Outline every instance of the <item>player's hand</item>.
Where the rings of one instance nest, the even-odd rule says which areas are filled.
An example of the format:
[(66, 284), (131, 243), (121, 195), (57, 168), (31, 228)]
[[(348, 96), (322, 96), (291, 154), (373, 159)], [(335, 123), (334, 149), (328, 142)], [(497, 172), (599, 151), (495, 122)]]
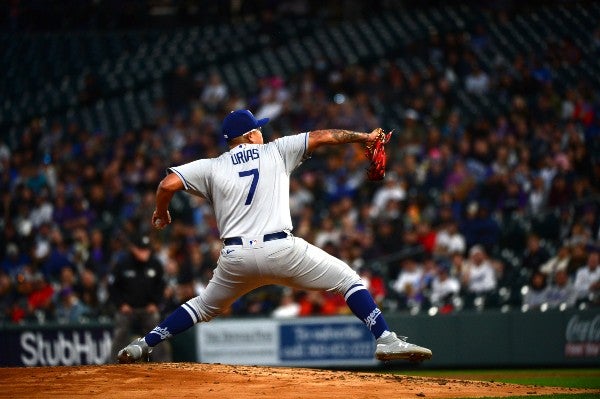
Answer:
[(370, 145), (374, 144), (376, 140), (380, 139), (382, 133), (384, 133), (383, 129), (381, 128), (376, 128), (368, 134), (368, 138), (366, 143), (364, 144)]
[(371, 181), (379, 181), (384, 179), (386, 170), (387, 156), (385, 149), (385, 145), (390, 139), (392, 132), (386, 133), (380, 128), (378, 128), (369, 133), (369, 138), (373, 141), (368, 141), (365, 145), (365, 156), (370, 162), (367, 172), (367, 179)]
[(153, 213), (152, 220), (152, 226), (158, 230), (162, 229), (167, 225), (171, 223), (171, 218), (170, 214), (168, 210), (163, 213), (159, 213), (156, 209)]

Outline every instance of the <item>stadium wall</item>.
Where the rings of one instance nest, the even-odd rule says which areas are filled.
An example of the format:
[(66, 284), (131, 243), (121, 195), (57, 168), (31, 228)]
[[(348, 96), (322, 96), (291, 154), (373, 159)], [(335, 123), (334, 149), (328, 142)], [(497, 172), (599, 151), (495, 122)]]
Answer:
[[(420, 367), (487, 367), (550, 366), (554, 367), (597, 366), (600, 361), (600, 308), (585, 311), (511, 312), (504, 313), (491, 311), (431, 316), (388, 315), (387, 319), (392, 329), (408, 336), (411, 341), (431, 348), (434, 355), (431, 360), (423, 363)], [(171, 340), (175, 361), (259, 365), (326, 367), (376, 367), (381, 364), (373, 359), (374, 344), (367, 329), (352, 316), (280, 320), (272, 319), (221, 319), (198, 325)], [(0, 366), (48, 366), (110, 363), (112, 328), (111, 323), (91, 323), (83, 325), (0, 325)]]

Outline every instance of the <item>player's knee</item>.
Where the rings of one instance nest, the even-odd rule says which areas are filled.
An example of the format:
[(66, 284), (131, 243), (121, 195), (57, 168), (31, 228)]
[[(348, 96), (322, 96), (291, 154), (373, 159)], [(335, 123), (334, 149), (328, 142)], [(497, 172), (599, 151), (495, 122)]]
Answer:
[(360, 278), (356, 273), (352, 274), (354, 275), (350, 274), (344, 278), (337, 288), (336, 291), (342, 295), (344, 296), (351, 288), (356, 286), (359, 285), (364, 285), (362, 280)]
[(187, 303), (193, 310), (198, 319), (194, 322), (208, 322), (223, 312), (218, 308), (207, 305), (201, 296), (197, 296), (187, 301)]

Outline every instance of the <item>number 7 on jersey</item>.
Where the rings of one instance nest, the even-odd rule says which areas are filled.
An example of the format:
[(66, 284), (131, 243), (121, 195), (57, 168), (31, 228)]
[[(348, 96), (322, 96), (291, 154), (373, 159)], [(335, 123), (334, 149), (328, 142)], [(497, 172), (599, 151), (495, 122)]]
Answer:
[(251, 169), (246, 171), (242, 171), (238, 173), (240, 177), (243, 177), (252, 176), (252, 181), (250, 185), (250, 187), (247, 198), (246, 197), (245, 205), (250, 205), (252, 201), (255, 192), (259, 177), (259, 172), (257, 168), (256, 168)]

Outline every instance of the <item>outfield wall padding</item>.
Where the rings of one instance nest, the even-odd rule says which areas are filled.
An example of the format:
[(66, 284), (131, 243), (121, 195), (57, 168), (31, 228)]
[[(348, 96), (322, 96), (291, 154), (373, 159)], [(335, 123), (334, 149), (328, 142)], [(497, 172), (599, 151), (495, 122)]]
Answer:
[[(431, 348), (434, 355), (432, 359), (420, 365), (424, 368), (453, 367), (491, 367), (600, 366), (600, 307), (583, 311), (511, 312), (504, 313), (499, 311), (469, 312), (431, 316), (425, 315), (387, 314), (386, 318), (391, 328), (401, 334), (409, 337), (409, 341)], [(279, 319), (217, 319), (205, 324), (197, 325), (171, 340), (174, 361), (205, 362), (299, 366), (348, 367), (376, 367), (383, 364), (374, 361), (371, 355), (374, 345), (365, 326), (352, 316)], [(86, 323), (88, 324), (0, 325), (0, 366), (27, 366), (100, 364), (112, 362), (109, 356), (112, 337), (112, 323)], [(224, 347), (222, 356), (218, 346)]]

